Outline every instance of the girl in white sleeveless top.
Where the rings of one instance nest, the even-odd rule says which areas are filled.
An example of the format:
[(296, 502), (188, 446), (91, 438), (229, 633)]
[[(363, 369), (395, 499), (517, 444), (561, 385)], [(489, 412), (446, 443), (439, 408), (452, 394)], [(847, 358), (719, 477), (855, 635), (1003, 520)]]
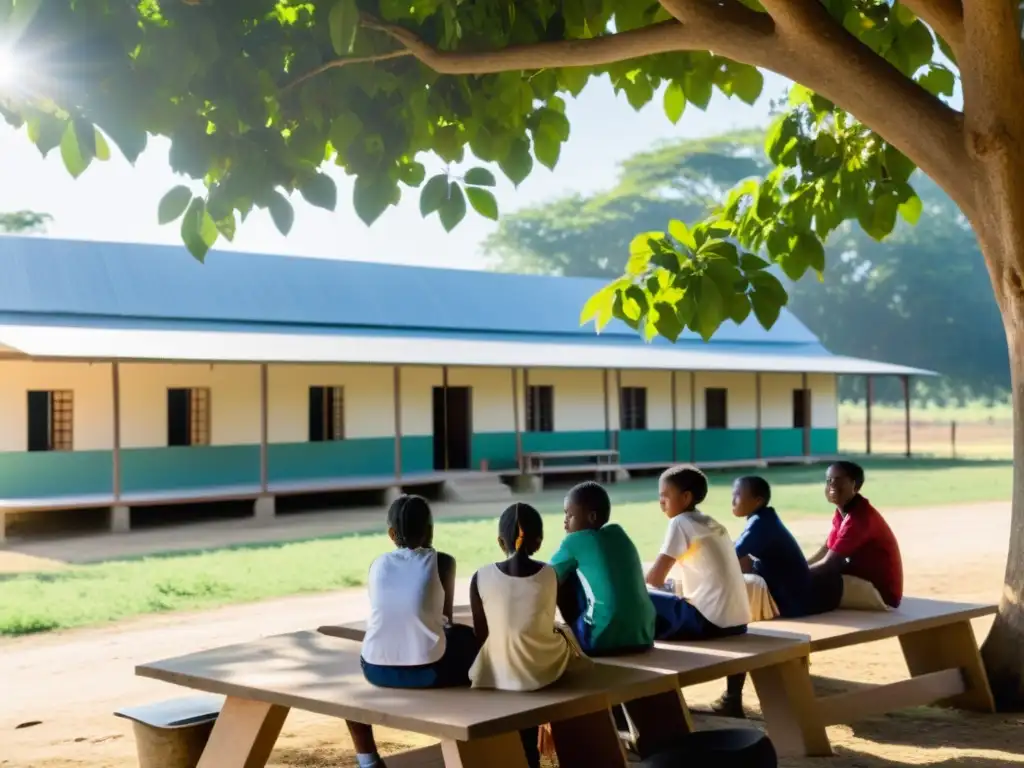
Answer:
[[(473, 687), (515, 691), (532, 691), (541, 689), (557, 681), (582, 654), (570, 631), (557, 629), (555, 622), (558, 587), (557, 578), (552, 566), (530, 558), (540, 548), (543, 538), (542, 518), (531, 505), (517, 503), (505, 510), (499, 521), (499, 545), (508, 559), (480, 569), (473, 577), (470, 587), (470, 598), (474, 627), (481, 649), (469, 673)], [(538, 728), (522, 730), (521, 735), (528, 762), (532, 766), (539, 766)]]
[[(468, 671), (479, 647), (471, 627), (451, 624), (456, 566), (454, 558), (432, 548), (433, 525), (430, 507), (422, 497), (402, 496), (393, 503), (388, 512), (388, 533), (397, 548), (379, 557), (371, 564), (368, 583), (370, 614), (361, 653), (364, 676), (371, 684), (383, 687), (411, 689), (453, 687), (469, 685)], [(378, 755), (372, 728), (367, 725), (349, 722), (348, 727), (354, 743), (360, 768), (381, 768), (384, 764)]]

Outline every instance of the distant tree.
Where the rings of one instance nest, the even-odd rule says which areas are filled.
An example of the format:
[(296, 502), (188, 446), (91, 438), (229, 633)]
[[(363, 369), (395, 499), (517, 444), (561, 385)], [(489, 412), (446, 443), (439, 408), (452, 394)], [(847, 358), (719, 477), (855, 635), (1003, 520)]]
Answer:
[[(953, 202), (931, 181), (922, 175), (913, 181), (923, 205), (918, 227), (901, 225), (881, 243), (857, 227), (841, 226), (826, 244), (827, 281), (807, 277), (793, 283), (777, 270), (790, 295), (788, 308), (836, 353), (898, 362), (943, 372), (939, 381), (920, 381), (915, 392), (919, 399), (938, 400), (1006, 397), (1010, 385), (1006, 343), (996, 304), (988, 292), (988, 277), (973, 232)], [(656, 229), (671, 217), (698, 220), (740, 180), (763, 174), (769, 165), (763, 149), (764, 133), (752, 130), (704, 139), (672, 142), (635, 155), (623, 162), (615, 188), (592, 196), (572, 195), (505, 215), (497, 231), (484, 244), (492, 268), (504, 271), (615, 278), (623, 272), (635, 232)], [(882, 402), (903, 397), (897, 381), (879, 380), (875, 397)], [(843, 378), (841, 397), (863, 399), (865, 382), (858, 377)]]
[(18, 212), (6, 213), (0, 213), (0, 232), (16, 234), (32, 234), (44, 232), (47, 225), (53, 218), (48, 214), (23, 210)]

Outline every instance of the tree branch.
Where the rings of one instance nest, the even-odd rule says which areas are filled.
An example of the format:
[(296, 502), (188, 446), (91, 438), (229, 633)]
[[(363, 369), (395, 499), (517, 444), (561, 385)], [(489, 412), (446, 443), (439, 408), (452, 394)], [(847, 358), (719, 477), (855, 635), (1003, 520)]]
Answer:
[(964, 42), (964, 8), (962, 0), (902, 0), (903, 4), (928, 25), (947, 42), (958, 60), (963, 50)]
[(829, 14), (818, 0), (762, 0), (762, 4), (774, 20), (782, 50), (762, 65), (810, 88), (852, 114), (904, 153), (947, 192), (969, 217), (974, 209), (974, 189), (965, 171), (969, 166), (962, 115), (912, 81), (850, 34)]
[(344, 57), (332, 60), (300, 76), (286, 85), (285, 90), (290, 89), (331, 69), (363, 63), (372, 63), (413, 56), (412, 51), (405, 49), (400, 49), (380, 54), (357, 57)]

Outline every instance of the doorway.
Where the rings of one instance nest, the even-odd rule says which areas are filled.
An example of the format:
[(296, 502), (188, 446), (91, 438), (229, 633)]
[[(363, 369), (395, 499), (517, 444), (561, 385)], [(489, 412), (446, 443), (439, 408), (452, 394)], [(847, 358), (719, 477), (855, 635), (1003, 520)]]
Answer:
[(471, 387), (433, 387), (433, 433), (434, 467), (435, 471), (456, 470), (469, 470), (471, 461)]

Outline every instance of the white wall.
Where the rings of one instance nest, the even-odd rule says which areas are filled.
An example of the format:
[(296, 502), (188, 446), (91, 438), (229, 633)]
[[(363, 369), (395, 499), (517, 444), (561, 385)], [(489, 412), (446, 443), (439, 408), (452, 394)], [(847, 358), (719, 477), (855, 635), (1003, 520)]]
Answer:
[(837, 377), (833, 374), (810, 374), (808, 378), (808, 385), (812, 392), (812, 427), (817, 428), (838, 428)]
[[(647, 391), (647, 430), (672, 430), (672, 373), (667, 371), (621, 371), (621, 386), (626, 387), (645, 387)], [(613, 423), (618, 424), (618, 397), (612, 397), (615, 404), (616, 418)], [(677, 374), (677, 379), (681, 376), (685, 376), (689, 374)]]
[(121, 444), (124, 449), (167, 446), (167, 390), (173, 388), (210, 388), (210, 409), (211, 445), (259, 444), (260, 440), (260, 378), (258, 365), (131, 363), (120, 365), (121, 397)]
[(754, 373), (712, 373), (696, 372), (696, 429), (706, 429), (705, 390), (711, 388), (724, 388), (728, 390), (727, 399), (727, 428), (732, 429), (752, 429), (756, 427), (756, 388)]
[[(793, 415), (793, 391), (801, 389), (803, 385), (801, 374), (762, 374), (761, 378), (762, 388), (762, 423), (765, 428), (794, 428)], [(817, 397), (817, 393), (812, 392), (812, 410), (814, 401)]]
[(443, 386), (443, 367), (403, 367), (401, 371), (401, 404), (402, 432), (403, 436), (429, 436), (433, 434), (433, 388)]
[[(507, 368), (448, 368), (448, 386), (467, 386), (472, 388), (471, 398), (472, 412), (472, 432), (477, 433), (502, 433), (513, 432), (515, 428), (513, 404), (512, 371)], [(518, 408), (524, 408), (521, 401)], [(520, 390), (519, 397), (523, 397)]]
[[(604, 389), (602, 385), (603, 370), (530, 369), (528, 373), (529, 385), (550, 385), (554, 387), (554, 430), (560, 432), (583, 431), (603, 431), (605, 427), (604, 414)], [(611, 407), (615, 407), (613, 394), (614, 380), (609, 380), (609, 400)], [(617, 420), (613, 409), (612, 429), (616, 428)]]
[(112, 370), (109, 363), (65, 363), (22, 361), (0, 361), (0, 451), (26, 451), (28, 426), (27, 392), (33, 390), (71, 390), (73, 394), (73, 450), (110, 450), (113, 446)]
[[(342, 387), (344, 391), (344, 433), (346, 438), (390, 437), (394, 435), (395, 426), (394, 409), (394, 371), (393, 367), (361, 365), (296, 365), (282, 366), (269, 366), (268, 375), (268, 443), (296, 443), (309, 441), (309, 391), (311, 387)], [(257, 413), (257, 443), (259, 439), (259, 422)], [(402, 384), (403, 390), (407, 384), (403, 378)]]

